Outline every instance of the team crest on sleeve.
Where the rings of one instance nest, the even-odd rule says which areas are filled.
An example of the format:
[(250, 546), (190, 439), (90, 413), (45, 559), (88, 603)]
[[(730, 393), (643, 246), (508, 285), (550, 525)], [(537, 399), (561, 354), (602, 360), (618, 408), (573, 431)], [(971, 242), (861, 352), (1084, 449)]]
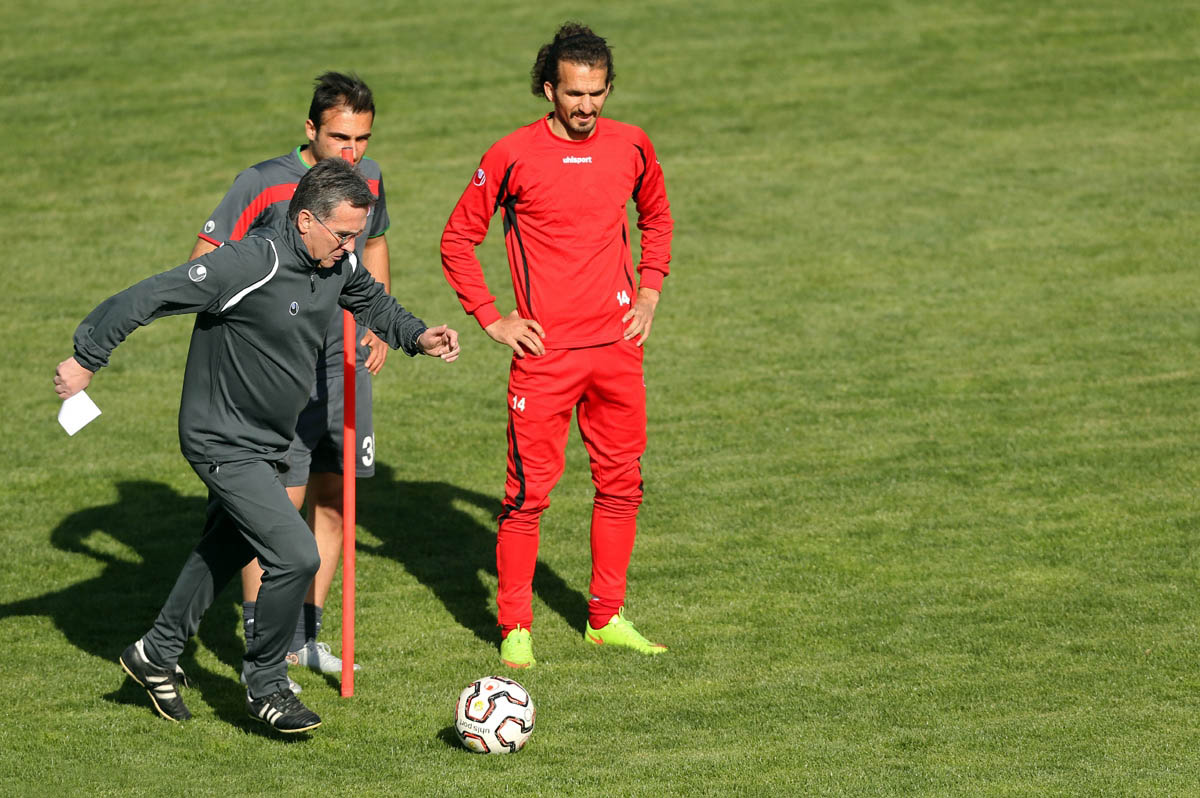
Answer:
[(188, 276), (191, 281), (198, 283), (204, 280), (207, 275), (207, 268), (201, 263), (194, 263), (188, 270)]
[(473, 185), (478, 187), (483, 186), (486, 181), (486, 174), (484, 168), (478, 168), (473, 179)]

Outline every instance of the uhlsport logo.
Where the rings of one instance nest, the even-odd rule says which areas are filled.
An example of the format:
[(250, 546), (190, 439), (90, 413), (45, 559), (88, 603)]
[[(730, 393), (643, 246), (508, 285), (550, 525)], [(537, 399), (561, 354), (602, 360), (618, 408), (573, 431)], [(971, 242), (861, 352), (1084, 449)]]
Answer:
[(204, 227), (204, 233), (212, 233), (215, 229), (215, 221), (210, 219), (206, 223)]
[(207, 269), (202, 263), (195, 263), (188, 269), (188, 276), (190, 280), (197, 283), (203, 281), (207, 275)]
[(478, 187), (483, 186), (486, 181), (486, 174), (484, 169), (479, 168), (476, 172), (473, 178), (473, 185)]
[(567, 156), (562, 159), (563, 164), (592, 164), (592, 156)]
[(288, 310), (290, 315), (295, 316), (298, 314), (299, 307), (298, 302), (294, 301), (290, 305)]

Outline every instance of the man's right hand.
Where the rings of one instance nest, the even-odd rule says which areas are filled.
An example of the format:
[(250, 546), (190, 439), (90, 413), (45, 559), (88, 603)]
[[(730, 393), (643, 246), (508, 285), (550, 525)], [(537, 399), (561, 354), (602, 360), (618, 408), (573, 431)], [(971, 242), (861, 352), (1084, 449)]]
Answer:
[(545, 354), (545, 349), (542, 343), (545, 334), (541, 326), (537, 321), (520, 317), (517, 310), (513, 310), (508, 316), (498, 319), (483, 329), (495, 341), (511, 348), (518, 358), (524, 358), (527, 351), (538, 356)]
[(62, 399), (66, 399), (84, 389), (89, 385), (94, 373), (81, 366), (73, 356), (59, 363), (56, 369), (54, 381), (56, 394)]

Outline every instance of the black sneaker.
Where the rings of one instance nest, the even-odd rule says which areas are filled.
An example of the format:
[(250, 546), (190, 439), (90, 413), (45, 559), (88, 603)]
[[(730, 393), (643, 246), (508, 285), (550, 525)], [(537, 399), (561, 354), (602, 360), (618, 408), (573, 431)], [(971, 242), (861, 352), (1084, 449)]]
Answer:
[(320, 725), (321, 721), (318, 715), (307, 708), (293, 693), (290, 689), (283, 689), (263, 698), (253, 699), (247, 691), (247, 712), (254, 718), (270, 725), (281, 732), (288, 733), (306, 732)]
[(159, 668), (148, 661), (144, 651), (143, 641), (139, 639), (125, 650), (120, 657), (119, 661), (123, 669), (133, 680), (146, 689), (154, 707), (161, 716), (172, 721), (183, 721), (191, 718), (191, 714), (180, 697), (179, 688), (186, 681), (181, 669), (173, 669)]

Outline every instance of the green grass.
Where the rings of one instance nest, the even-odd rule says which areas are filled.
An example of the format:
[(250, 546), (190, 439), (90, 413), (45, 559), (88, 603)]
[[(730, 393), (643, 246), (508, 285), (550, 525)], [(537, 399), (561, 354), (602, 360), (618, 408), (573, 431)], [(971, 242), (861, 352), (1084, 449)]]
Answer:
[[(568, 3), (361, 3), (340, 16), (314, 4), (199, 2), (183, 5), (57, 0), (0, 11), (0, 137), (11, 145), (2, 170), (2, 362), (0, 633), (0, 793), (270, 795), (302, 789), (364, 795), (1164, 796), (1200, 794), (1198, 597), (1200, 380), (1195, 240), (1200, 11), (1186, 4), (1104, 2), (612, 2), (587, 11)], [(201, 685), (187, 696), (196, 721), (178, 728), (156, 718), (114, 659), (151, 621), (198, 532), (203, 490), (177, 451), (175, 417), (190, 320), (165, 319), (131, 336), (90, 390), (105, 415), (73, 439), (57, 428), (50, 379), (78, 321), (106, 295), (185, 258), (198, 227), (239, 169), (298, 144), (313, 76), (328, 68), (355, 69), (373, 85), (380, 109), (370, 153), (386, 169), (394, 293), (428, 321), (452, 320), (463, 333), (465, 356), (451, 367), (393, 357), (375, 385), (380, 475), (361, 484), (358, 647), (364, 667), (351, 700), (317, 674), (296, 675), (326, 724), (308, 740), (279, 740), (250, 725), (235, 674), (242, 647), (234, 592), (217, 601), (183, 661)], [(676, 225), (673, 267), (647, 354), (651, 425), (640, 536), (631, 572), (630, 617), (673, 650), (653, 661), (581, 645), (590, 485), (578, 439), (544, 522), (535, 604), (538, 668), (520, 677), (538, 704), (538, 730), (520, 756), (485, 759), (457, 748), (449, 731), (454, 698), (469, 680), (495, 671), (493, 525), (503, 484), (505, 356), (460, 311), (436, 259), (441, 226), (488, 144), (544, 110), (525, 87), (532, 56), (560, 20), (582, 16), (615, 45), (618, 88), (606, 111), (651, 133), (666, 172)], [(488, 278), (504, 304), (511, 295), (498, 234), (483, 247)], [(340, 611), (332, 602), (325, 637), (337, 644)]]

